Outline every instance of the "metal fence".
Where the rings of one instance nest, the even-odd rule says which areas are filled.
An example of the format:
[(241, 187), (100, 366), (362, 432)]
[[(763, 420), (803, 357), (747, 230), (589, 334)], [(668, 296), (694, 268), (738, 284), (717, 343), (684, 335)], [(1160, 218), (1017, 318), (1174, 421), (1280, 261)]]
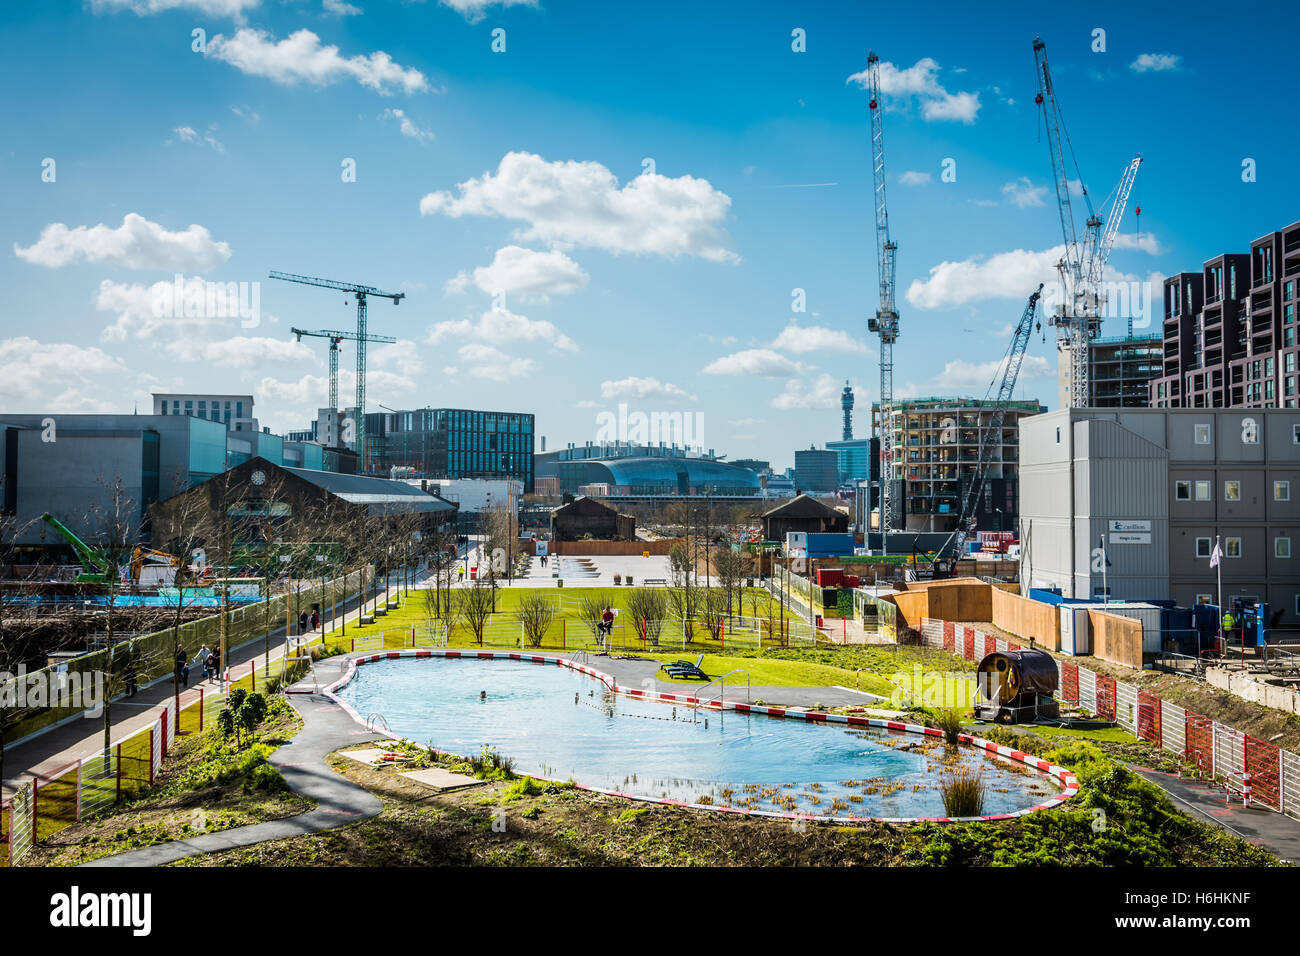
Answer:
[[(1252, 801), (1300, 820), (1300, 756), (1167, 701), (1147, 691), (1092, 670), (1073, 661), (1056, 659), (1059, 675), (1057, 698), (1090, 713), (1113, 720), (1140, 738), (1160, 746), (1237, 793), (1242, 792), (1245, 774), (1250, 776)], [(937, 619), (922, 618), (922, 644), (977, 661), (991, 648), (996, 651), (1019, 650), (1023, 646), (972, 628)]]
[(126, 795), (154, 784), (163, 761), (180, 736), (198, 732), (208, 726), (224, 703), (224, 696), (196, 687), (180, 695), (179, 702), (173, 698), (150, 724), (110, 743), (109, 747), (46, 773), (37, 774), (0, 805), (0, 867), (18, 864), (35, 844), (113, 804)]

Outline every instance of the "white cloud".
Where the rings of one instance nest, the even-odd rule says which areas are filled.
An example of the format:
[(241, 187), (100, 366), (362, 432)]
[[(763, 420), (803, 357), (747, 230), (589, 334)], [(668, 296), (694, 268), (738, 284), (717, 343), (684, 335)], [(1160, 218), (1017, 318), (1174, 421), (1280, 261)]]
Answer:
[(515, 234), (520, 239), (595, 247), (614, 253), (646, 253), (672, 257), (690, 254), (714, 261), (737, 262), (740, 258), (728, 248), (731, 239), (722, 227), (732, 201), (730, 197), (715, 188), (706, 180), (686, 175), (673, 178), (645, 171), (620, 188), (614, 174), (599, 162), (549, 161), (527, 152), (510, 152), (501, 159), (497, 170), (458, 184), (458, 197), (447, 191), (430, 192), (420, 200), (422, 215), (479, 215), (521, 220), (529, 225)]
[(91, 0), (90, 5), (94, 13), (128, 11), (143, 16), (174, 10), (188, 10), (214, 17), (228, 17), (238, 20), (242, 19), (245, 11), (257, 7), (261, 0)]
[(55, 268), (80, 260), (139, 270), (206, 271), (228, 260), (231, 254), (228, 242), (213, 242), (208, 229), (193, 223), (183, 231), (173, 232), (135, 213), (128, 213), (120, 227), (114, 228), (101, 224), (92, 227), (80, 226), (70, 229), (65, 223), (51, 223), (43, 229), (38, 240), (26, 249), (14, 243), (14, 252), (19, 258), (34, 264)]
[(1148, 72), (1166, 72), (1180, 70), (1180, 55), (1142, 53), (1128, 66), (1132, 70), (1139, 73)]
[(745, 350), (721, 357), (711, 362), (702, 370), (705, 374), (774, 377), (785, 377), (802, 374), (807, 369), (804, 365), (770, 349), (761, 348)]
[(633, 399), (637, 400), (656, 399), (682, 399), (695, 400), (696, 396), (673, 384), (661, 381), (656, 378), (630, 376), (624, 379), (601, 382), (601, 396), (608, 400)]
[[(73, 401), (72, 382), (91, 383), (98, 375), (122, 376), (127, 370), (119, 359), (95, 347), (84, 347), (69, 343), (42, 343), (30, 337), (20, 336), (0, 341), (0, 398), (43, 406), (40, 397), (49, 386), (53, 385), (60, 389), (65, 403)], [(57, 410), (69, 411), (68, 406)]]
[(370, 346), (368, 353), (368, 368), (382, 370), (392, 367), (399, 376), (406, 378), (412, 378), (423, 371), (424, 363), (419, 356), (416, 342), (409, 340), (400, 340), (394, 343)]
[(385, 95), (397, 88), (407, 93), (421, 92), (430, 88), (427, 78), (418, 69), (402, 67), (383, 51), (343, 58), (335, 45), (322, 45), (318, 36), (309, 30), (302, 28), (280, 42), (265, 31), (242, 27), (231, 38), (220, 34), (210, 38), (204, 54), (228, 63), (246, 74), (263, 77), (284, 85), (293, 85), (303, 81), (321, 87), (348, 78)]
[(770, 402), (773, 407), (783, 409), (813, 409), (837, 407), (840, 397), (840, 388), (837, 379), (828, 374), (822, 373), (810, 386), (806, 386), (799, 378), (787, 381), (785, 389)]
[(1045, 206), (1046, 186), (1034, 186), (1028, 177), (1020, 177), (1018, 180), (1004, 184), (1001, 190), (1002, 194), (1007, 197), (1009, 202), (1020, 208)]
[[(985, 395), (995, 377), (1000, 381), (1006, 361), (1005, 357), (976, 363), (962, 359), (946, 362), (942, 372), (930, 383), (916, 384), (910, 383), (895, 390), (900, 397), (911, 397), (940, 394), (966, 394)], [(1025, 354), (1018, 381), (1055, 377), (1056, 370), (1044, 357)]]
[(735, 426), (750, 426), (764, 423), (764, 419), (758, 418), (748, 417), (728, 421), (728, 424)]
[(362, 9), (343, 0), (323, 0), (323, 8), (325, 12), (341, 17), (359, 15), (363, 13)]
[(1144, 233), (1140, 235), (1136, 233), (1118, 233), (1115, 238), (1114, 249), (1137, 250), (1152, 255), (1158, 255), (1164, 252), (1164, 248), (1157, 238), (1152, 233)]
[(816, 351), (846, 352), (864, 354), (869, 352), (868, 347), (845, 331), (816, 326), (800, 326), (792, 322), (780, 334), (772, 344), (772, 348), (781, 349), (798, 354)]
[(903, 172), (899, 177), (899, 182), (904, 185), (920, 185), (928, 183), (932, 181), (932, 173), (910, 170)]
[(306, 362), (317, 364), (319, 359), (306, 344), (290, 339), (238, 336), (211, 341), (203, 341), (187, 335), (165, 345), (166, 352), (182, 361), (201, 362), (208, 366), (250, 369), (269, 362)]
[[(881, 94), (902, 101), (919, 100), (923, 118), (929, 121), (957, 121), (969, 124), (974, 122), (980, 108), (979, 94), (975, 92), (951, 93), (938, 82), (937, 75), (941, 67), (931, 57), (919, 59), (913, 66), (901, 69), (892, 63), (883, 61), (879, 64)], [(846, 82), (857, 83), (862, 89), (869, 89), (868, 71), (864, 70), (848, 77)]]
[(471, 23), (481, 22), (489, 8), (496, 6), (506, 8), (516, 6), (537, 7), (537, 0), (439, 0), (443, 5), (461, 14)]
[(505, 309), (496, 309), (482, 313), (478, 320), (464, 319), (439, 322), (430, 329), (426, 341), (430, 344), (437, 344), (449, 340), (454, 341), (472, 340), (490, 345), (508, 345), (524, 342), (542, 342), (551, 344), (554, 348), (569, 351), (577, 351), (578, 346), (549, 321), (529, 319)]
[[(164, 330), (192, 335), (196, 329), (244, 324), (252, 319), (239, 317), (241, 308), (250, 316), (253, 310), (245, 307), (252, 303), (253, 286), (246, 283), (247, 296), (241, 297), (238, 288), (231, 289), (231, 283), (209, 282), (191, 275), (182, 285), (179, 309), (175, 307), (174, 281), (166, 280), (147, 285), (136, 283), (118, 283), (102, 279), (96, 297), (96, 309), (118, 313), (116, 321), (102, 330), (102, 339), (118, 341), (131, 337), (148, 339)], [(260, 312), (260, 320), (274, 322), (276, 317)]]
[[(179, 126), (173, 128), (172, 132), (175, 137), (183, 142), (196, 144), (205, 143), (216, 151), (222, 153), (226, 152), (224, 145), (220, 141), (210, 134), (200, 134), (193, 128), (189, 126)], [(173, 141), (168, 139), (165, 143), (169, 144)]]
[(463, 292), (471, 282), (484, 292), (493, 295), (499, 291), (518, 296), (523, 302), (548, 301), (550, 295), (571, 294), (587, 285), (589, 277), (576, 261), (557, 249), (542, 253), (515, 245), (510, 245), (497, 250), (490, 266), (474, 268), (472, 275), (463, 271), (447, 283), (446, 291), (450, 293)]
[(430, 129), (418, 127), (405, 113), (402, 109), (391, 108), (385, 110), (380, 119), (399, 119), (399, 130), (404, 137), (410, 138), (422, 143), (431, 141), (434, 137), (434, 132)]
[(1019, 249), (985, 258), (977, 256), (958, 262), (944, 261), (931, 268), (927, 280), (913, 280), (906, 293), (906, 299), (914, 308), (937, 309), (993, 298), (1023, 299), (1040, 283), (1053, 282), (1057, 277), (1056, 264), (1065, 251), (1062, 245), (1043, 251), (1034, 251)]
[(458, 356), (465, 365), (464, 370), (471, 376), (499, 382), (503, 382), (526, 376), (534, 370), (535, 364), (532, 359), (513, 357), (493, 347), (477, 343), (472, 343), (459, 347)]

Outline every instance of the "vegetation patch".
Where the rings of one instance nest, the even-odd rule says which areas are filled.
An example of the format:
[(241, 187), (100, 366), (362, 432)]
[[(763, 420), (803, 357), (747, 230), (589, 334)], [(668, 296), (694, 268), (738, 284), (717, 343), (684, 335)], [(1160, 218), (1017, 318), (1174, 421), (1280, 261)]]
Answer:
[(302, 722), (282, 697), (264, 699), (264, 718), (238, 735), (225, 733), (220, 725), (179, 738), (165, 759), (154, 786), (125, 797), (121, 802), (62, 830), (36, 846), (24, 860), (25, 865), (74, 865), (110, 855), (241, 826), (298, 815), (314, 807), (314, 803), (289, 791), (279, 771), (267, 761), (269, 756), (298, 732)]

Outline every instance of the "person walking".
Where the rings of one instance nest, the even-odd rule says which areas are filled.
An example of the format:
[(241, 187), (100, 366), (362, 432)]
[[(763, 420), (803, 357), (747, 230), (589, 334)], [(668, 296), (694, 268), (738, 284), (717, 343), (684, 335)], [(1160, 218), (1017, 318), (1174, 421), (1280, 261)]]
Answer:
[(123, 670), (123, 677), (125, 688), (125, 696), (130, 697), (134, 696), (138, 690), (136, 669), (132, 650), (128, 644), (126, 651)]
[(310, 618), (310, 630), (315, 631), (320, 627), (321, 617), (318, 608), (313, 607)]
[(309, 616), (308, 611), (304, 609), (300, 612), (299, 619), (299, 633), (302, 634), (307, 632), (309, 621)]
[(206, 679), (209, 676), (208, 667), (208, 662), (211, 652), (205, 642), (201, 646), (198, 652), (195, 656), (195, 660), (199, 665)]
[(220, 647), (218, 646), (213, 648), (207, 659), (208, 671), (209, 679), (219, 679), (220, 675), (221, 656)]
[(175, 655), (175, 674), (177, 685), (186, 688), (188, 687), (188, 678), (189, 674), (188, 657), (187, 653), (182, 645), (178, 643)]

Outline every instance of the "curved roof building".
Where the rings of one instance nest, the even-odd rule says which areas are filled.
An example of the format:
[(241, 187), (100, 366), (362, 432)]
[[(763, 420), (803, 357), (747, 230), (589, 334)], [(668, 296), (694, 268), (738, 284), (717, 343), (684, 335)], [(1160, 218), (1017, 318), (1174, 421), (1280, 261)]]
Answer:
[(625, 457), (626, 458), (564, 461), (555, 463), (555, 468), (565, 492), (572, 492), (582, 485), (603, 484), (611, 485), (611, 493), (619, 495), (688, 495), (709, 494), (721, 496), (759, 495), (761, 491), (759, 478), (753, 470), (723, 462), (701, 458)]

